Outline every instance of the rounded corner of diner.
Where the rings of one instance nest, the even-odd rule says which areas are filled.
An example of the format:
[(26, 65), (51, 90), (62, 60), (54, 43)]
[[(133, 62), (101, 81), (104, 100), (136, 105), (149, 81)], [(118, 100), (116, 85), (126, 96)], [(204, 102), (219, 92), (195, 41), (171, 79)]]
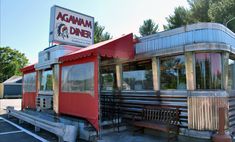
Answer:
[(196, 131), (204, 131), (203, 135), (211, 135), (214, 130), (218, 130), (218, 108), (223, 107), (227, 108), (226, 119), (226, 128), (232, 132), (235, 124), (235, 34), (224, 26), (216, 23), (197, 23), (179, 28), (162, 32), (152, 35), (140, 38), (137, 42), (133, 40), (133, 35), (129, 34), (113, 39), (96, 44), (92, 44), (84, 48), (79, 48), (75, 46), (61, 45), (52, 46), (44, 50), (39, 53), (39, 63), (23, 68), (23, 108), (28, 108), (46, 111), (52, 111), (60, 115), (64, 115), (84, 119), (90, 124), (99, 132), (104, 121), (112, 119), (118, 119), (118, 124), (132, 119), (134, 115), (139, 115), (144, 107), (159, 105), (165, 106), (178, 107), (180, 111), (180, 129), (182, 134), (189, 135)]

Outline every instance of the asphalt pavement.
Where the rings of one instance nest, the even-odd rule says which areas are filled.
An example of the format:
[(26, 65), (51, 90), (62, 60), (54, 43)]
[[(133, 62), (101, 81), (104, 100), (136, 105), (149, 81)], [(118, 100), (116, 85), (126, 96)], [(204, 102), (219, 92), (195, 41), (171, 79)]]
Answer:
[(19, 121), (15, 118), (12, 117), (8, 118), (7, 119), (7, 115), (3, 114), (5, 115), (0, 115), (0, 142), (56, 142), (58, 141), (57, 136), (56, 136), (53, 134), (43, 130), (41, 130), (38, 132), (34, 132), (34, 126), (31, 125), (26, 123), (20, 123), (19, 125)]

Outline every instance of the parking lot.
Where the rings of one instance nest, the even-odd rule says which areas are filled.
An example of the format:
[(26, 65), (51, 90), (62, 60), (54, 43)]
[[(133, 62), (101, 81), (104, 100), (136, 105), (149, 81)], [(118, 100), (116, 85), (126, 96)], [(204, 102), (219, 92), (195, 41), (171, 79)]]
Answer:
[(57, 136), (53, 134), (41, 129), (41, 130), (37, 132), (33, 131), (35, 130), (35, 127), (28, 123), (22, 122), (24, 123), (19, 123), (19, 120), (13, 117), (8, 118), (5, 110), (7, 106), (13, 106), (16, 110), (20, 110), (21, 108), (21, 99), (0, 99), (0, 142), (57, 142), (58, 140)]
[(12, 122), (2, 117), (0, 117), (0, 142), (11, 142), (15, 141), (20, 142), (27, 142), (25, 141), (32, 142), (47, 142), (47, 140), (35, 134)]
[(8, 118), (4, 109), (6, 109), (6, 106), (10, 106), (9, 105), (13, 106), (17, 109), (20, 109), (21, 107), (21, 99), (8, 99), (10, 100), (5, 99), (1, 99), (0, 102), (0, 142), (48, 142), (46, 141), (50, 140), (45, 137), (44, 138), (38, 135), (33, 133), (33, 126), (31, 126), (28, 124), (19, 124), (18, 120), (12, 117), (13, 118)]
[(22, 127), (19, 123), (18, 125), (18, 120), (14, 118), (13, 117), (8, 119), (5, 110), (3, 110), (7, 108), (5, 107), (10, 105), (15, 107), (16, 109), (20, 109), (21, 107), (21, 99), (11, 99), (9, 100), (5, 99), (1, 99), (0, 102), (0, 142), (47, 142), (48, 140), (40, 136), (35, 134), (30, 131), (30, 129), (25, 128), (27, 127), (32, 129), (33, 131), (33, 127), (31, 126), (27, 126), (27, 124), (24, 124), (26, 127)]
[(39, 132), (34, 132), (34, 126), (31, 125), (27, 123), (23, 123), (19, 124), (19, 120), (13, 117), (9, 118), (7, 118), (7, 115), (3, 114), (4, 115), (0, 115), (0, 142), (56, 142), (58, 141), (57, 136), (56, 136), (53, 134), (43, 130), (37, 131)]

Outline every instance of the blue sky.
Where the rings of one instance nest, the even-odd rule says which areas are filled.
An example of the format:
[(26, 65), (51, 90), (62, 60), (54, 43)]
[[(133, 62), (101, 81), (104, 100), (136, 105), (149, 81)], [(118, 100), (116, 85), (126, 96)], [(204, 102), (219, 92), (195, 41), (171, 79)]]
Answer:
[(163, 30), (163, 24), (167, 24), (166, 23), (165, 17), (167, 17), (171, 14), (173, 14), (174, 8), (178, 6), (182, 6), (189, 7), (186, 0), (0, 0), (0, 46), (9, 46), (20, 51), (24, 53), (31, 63), (36, 63), (38, 58), (38, 52), (49, 46), (48, 45), (49, 34), (50, 12), (50, 8), (54, 5), (56, 5), (77, 11), (94, 17), (96, 22), (97, 20), (101, 25), (105, 26), (105, 31), (108, 31), (113, 37), (117, 37), (131, 32), (138, 35), (138, 30), (139, 26), (143, 23), (143, 20), (151, 18), (157, 23), (159, 24), (160, 30)]

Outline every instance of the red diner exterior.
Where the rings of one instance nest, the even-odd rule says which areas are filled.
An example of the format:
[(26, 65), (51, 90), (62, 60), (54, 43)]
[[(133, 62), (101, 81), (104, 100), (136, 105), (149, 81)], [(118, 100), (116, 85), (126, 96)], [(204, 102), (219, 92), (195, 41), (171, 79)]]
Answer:
[[(35, 109), (47, 111), (53, 111), (60, 115), (64, 114), (77, 117), (84, 118), (90, 122), (98, 132), (99, 128), (99, 85), (99, 76), (100, 71), (99, 71), (101, 60), (116, 59), (114, 58), (123, 59), (132, 59), (134, 56), (134, 49), (133, 47), (134, 43), (132, 34), (128, 34), (119, 38), (113, 39), (96, 44), (90, 46), (85, 48), (80, 48), (63, 45), (58, 45), (53, 47), (48, 49), (53, 51), (53, 48), (58, 48), (58, 46), (64, 46), (60, 50), (67, 50), (68, 53), (58, 58), (57, 66), (53, 65), (49, 65), (51, 66), (45, 70), (39, 70), (35, 69), (35, 64), (26, 67), (21, 70), (26, 77), (29, 75), (34, 75), (35, 79), (28, 81), (34, 81), (35, 86), (29, 85), (32, 88), (36, 88), (28, 91), (24, 90), (23, 89), (22, 109)], [(92, 75), (92, 91), (79, 91), (75, 92), (71, 91), (63, 91), (62, 86), (62, 76), (63, 68), (70, 67), (76, 65), (86, 65), (91, 63)], [(53, 70), (53, 75), (51, 74), (53, 85), (51, 89), (53, 88), (53, 94), (50, 94), (52, 90), (47, 90), (42, 91), (40, 87), (40, 82), (42, 85), (43, 79), (43, 71), (49, 71)], [(58, 77), (58, 83), (54, 81)], [(56, 92), (55, 89), (59, 89)], [(50, 103), (54, 101), (54, 103)], [(57, 95), (54, 94), (57, 93)]]
[[(74, 120), (79, 120), (80, 133), (88, 131), (87, 127), (92, 128), (92, 131), (99, 134), (106, 129), (105, 125), (111, 125), (119, 130), (119, 126), (128, 126), (135, 116), (141, 117), (141, 113), (146, 106), (169, 106), (179, 108), (180, 113), (179, 122), (180, 134), (190, 136), (204, 138), (210, 138), (214, 132), (218, 130), (218, 108), (222, 107), (228, 109), (224, 117), (226, 121), (225, 126), (226, 130), (232, 135), (235, 131), (235, 34), (225, 26), (217, 23), (197, 23), (139, 38), (138, 40), (133, 38), (132, 33), (98, 43), (93, 44), (93, 39), (89, 39), (89, 36), (85, 36), (78, 40), (79, 34), (68, 35), (69, 29), (76, 27), (78, 25), (62, 21), (57, 21), (58, 23), (51, 26), (51, 29), (57, 29), (57, 35), (52, 35), (53, 31), (50, 31), (50, 39), (53, 38), (52, 45), (38, 53), (38, 63), (25, 67), (21, 70), (23, 74), (23, 84), (22, 111), (29, 110), (46, 113), (58, 117), (64, 117)], [(57, 6), (52, 17), (59, 11), (65, 12), (67, 16), (70, 15), (76, 15), (88, 21), (94, 21), (93, 17), (71, 11)], [(93, 26), (79, 27), (85, 29), (87, 35), (92, 35)], [(79, 41), (81, 46), (75, 45), (74, 41)], [(74, 38), (69, 42), (70, 37)], [(60, 42), (65, 39), (66, 41)]]

